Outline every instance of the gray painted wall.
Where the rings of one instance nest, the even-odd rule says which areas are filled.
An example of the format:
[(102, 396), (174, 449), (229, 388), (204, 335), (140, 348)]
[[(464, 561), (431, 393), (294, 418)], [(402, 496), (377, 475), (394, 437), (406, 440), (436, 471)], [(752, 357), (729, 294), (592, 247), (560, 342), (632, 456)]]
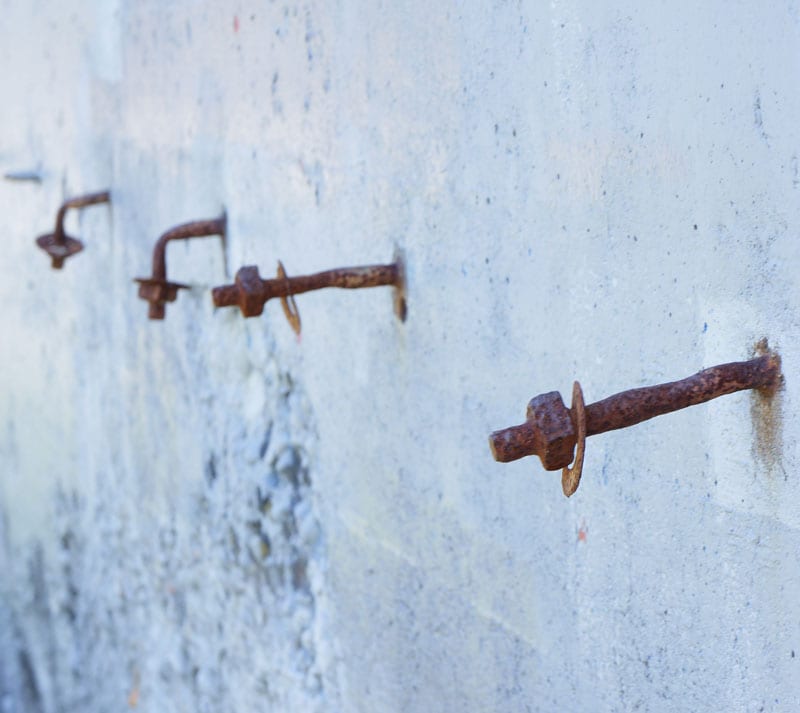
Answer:
[[(800, 11), (796, 2), (604, 3), (575, 0), (511, 3), (316, 3), (3, 0), (0, 4), (0, 170), (41, 170), (41, 183), (0, 182), (4, 234), (0, 281), (0, 711), (206, 711), (795, 711), (800, 709), (800, 521), (798, 467), (800, 144)], [(486, 447), (489, 431), (521, 421), (529, 397), (581, 381), (587, 400), (749, 356), (762, 336), (783, 355), (785, 388), (770, 404), (747, 392), (590, 440), (582, 487), (569, 501), (535, 459), (497, 465)], [(248, 263), (269, 275), (280, 258), (290, 274), (389, 260), (397, 247), (407, 258), (409, 319), (403, 326), (391, 314), (391, 290), (315, 293), (298, 298), (305, 328), (299, 341), (272, 302), (258, 320), (212, 309), (208, 290)], [(224, 206), (230, 219), (226, 251), (217, 238), (169, 248), (170, 276), (191, 284), (160, 323), (149, 322), (131, 279), (149, 272), (151, 246), (162, 231), (184, 220), (215, 217)], [(58, 274), (33, 244), (65, 197), (111, 187), (114, 206), (88, 209), (67, 222), (87, 247)]]

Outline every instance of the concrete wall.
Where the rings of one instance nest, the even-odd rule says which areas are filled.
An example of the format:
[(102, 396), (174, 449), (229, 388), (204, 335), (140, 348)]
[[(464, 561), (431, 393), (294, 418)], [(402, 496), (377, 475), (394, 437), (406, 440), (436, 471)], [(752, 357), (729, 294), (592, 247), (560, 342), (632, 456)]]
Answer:
[[(210, 711), (795, 711), (800, 709), (800, 491), (798, 475), (800, 196), (800, 10), (796, 2), (637, 2), (334, 3), (3, 0), (0, 4), (0, 170), (40, 170), (41, 183), (0, 181), (3, 257), (0, 266), (0, 708), (3, 712)], [(783, 355), (785, 387), (772, 403), (744, 393), (589, 440), (583, 486), (569, 501), (535, 459), (497, 465), (486, 447), (489, 431), (521, 421), (528, 398), (581, 380), (587, 400), (749, 356), (762, 336)], [(404, 326), (391, 315), (391, 290), (315, 293), (298, 298), (305, 329), (297, 340), (273, 302), (257, 320), (213, 309), (208, 290), (248, 263), (269, 275), (280, 258), (290, 274), (389, 260), (397, 247), (407, 255), (409, 318)], [(224, 208), (230, 218), (226, 250), (216, 238), (170, 247), (169, 275), (190, 285), (160, 323), (149, 322), (131, 279), (148, 274), (152, 244), (162, 231), (184, 220), (215, 217)], [(114, 206), (89, 208), (67, 222), (87, 247), (58, 274), (34, 245), (65, 196), (110, 187)]]

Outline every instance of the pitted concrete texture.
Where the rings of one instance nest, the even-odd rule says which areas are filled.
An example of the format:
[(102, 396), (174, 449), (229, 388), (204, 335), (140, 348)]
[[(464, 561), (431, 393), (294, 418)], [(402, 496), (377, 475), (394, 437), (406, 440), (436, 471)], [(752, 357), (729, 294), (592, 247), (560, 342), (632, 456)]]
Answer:
[[(0, 713), (315, 711), (357, 713), (525, 711), (800, 711), (800, 482), (798, 476), (800, 313), (800, 92), (800, 13), (795, 3), (533, 1), (470, 3), (52, 0), (1, 0), (0, 5), (0, 172), (37, 171), (40, 182), (0, 180)], [(588, 403), (624, 389), (678, 379), (711, 365), (748, 358), (763, 336), (782, 355), (785, 384), (773, 401), (745, 392), (588, 440), (581, 488), (569, 501), (535, 458), (495, 464), (486, 443), (489, 432), (522, 421), (530, 397), (581, 382)], [(271, 277), (280, 259), (290, 275), (389, 261), (398, 249), (406, 255), (409, 320), (394, 319), (391, 289), (327, 290), (297, 296), (304, 331), (298, 340), (273, 301), (256, 320), (212, 307), (209, 291), (249, 264)], [(174, 224), (217, 216), (228, 215), (228, 236), (169, 245), (168, 276), (188, 285), (160, 323), (150, 322), (132, 279), (149, 273), (153, 242)], [(63, 198), (109, 188), (113, 203), (69, 215), (66, 226), (86, 247), (57, 273), (32, 241), (50, 229)]]
[[(14, 587), (7, 579), (4, 588), (8, 633), (4, 648), (3, 682), (13, 710), (72, 710), (150, 707), (155, 701), (171, 710), (218, 711), (228, 709), (325, 710), (337, 693), (326, 689), (324, 644), (319, 645), (318, 601), (324, 578), (324, 542), (313, 499), (309, 455), (315, 434), (299, 423), (311, 423), (310, 413), (287, 374), (276, 374), (275, 382), (256, 369), (242, 374), (246, 383), (274, 408), (253, 415), (253, 431), (242, 422), (217, 432), (199, 467), (183, 470), (191, 479), (159, 500), (144, 492), (132, 500), (120, 496), (126, 487), (137, 487), (114, 477), (123, 469), (118, 462), (101, 475), (93, 496), (56, 489), (49, 542), (17, 551), (30, 553), (21, 561), (8, 561), (7, 575), (14, 571)], [(243, 414), (249, 406), (229, 400), (224, 408)], [(296, 422), (289, 411), (302, 414)]]

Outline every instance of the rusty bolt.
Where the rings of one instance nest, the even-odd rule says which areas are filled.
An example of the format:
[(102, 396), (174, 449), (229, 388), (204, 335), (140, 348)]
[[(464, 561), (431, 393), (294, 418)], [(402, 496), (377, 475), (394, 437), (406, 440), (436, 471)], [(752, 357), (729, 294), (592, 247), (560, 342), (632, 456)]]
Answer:
[(286, 316), (294, 330), (299, 334), (301, 324), (298, 310), (294, 301), (294, 295), (323, 288), (333, 287), (353, 289), (390, 285), (395, 287), (395, 312), (401, 320), (405, 320), (406, 310), (404, 287), (404, 272), (402, 259), (397, 257), (395, 263), (335, 269), (304, 276), (288, 277), (279, 261), (277, 278), (267, 280), (262, 279), (256, 266), (245, 266), (237, 272), (234, 284), (216, 287), (211, 291), (215, 306), (220, 307), (238, 306), (245, 318), (261, 315), (265, 303), (272, 298), (280, 298)]
[(166, 247), (169, 242), (175, 240), (187, 240), (201, 237), (220, 236), (225, 242), (226, 217), (224, 213), (220, 217), (215, 219), (194, 221), (177, 226), (167, 231), (159, 238), (154, 247), (152, 260), (153, 274), (148, 278), (134, 278), (139, 285), (139, 297), (149, 302), (149, 318), (153, 320), (164, 320), (166, 303), (175, 301), (179, 290), (188, 289), (188, 285), (169, 281), (167, 277), (166, 254)]
[(74, 198), (66, 201), (62, 204), (57, 213), (54, 232), (40, 236), (36, 240), (36, 244), (51, 257), (51, 265), (53, 269), (62, 269), (65, 260), (83, 250), (83, 245), (81, 241), (71, 236), (67, 235), (64, 229), (64, 221), (66, 213), (69, 209), (75, 209), (102, 203), (110, 203), (110, 194), (107, 190)]
[[(528, 403), (526, 423), (493, 432), (489, 439), (491, 450), (496, 461), (509, 462), (530, 455), (538, 455), (547, 471), (562, 469), (562, 486), (567, 497), (576, 490), (580, 481), (583, 451), (583, 441), (586, 437), (631, 426), (654, 417), (708, 401), (717, 397), (747, 389), (761, 389), (769, 392), (777, 388), (781, 379), (780, 357), (774, 353), (767, 353), (750, 360), (714, 366), (682, 380), (654, 386), (633, 389), (613, 395), (601, 401), (584, 406), (580, 384), (575, 383), (572, 408), (568, 410), (557, 391), (537, 396)], [(574, 468), (568, 468), (573, 459), (573, 450), (577, 444), (579, 450)]]

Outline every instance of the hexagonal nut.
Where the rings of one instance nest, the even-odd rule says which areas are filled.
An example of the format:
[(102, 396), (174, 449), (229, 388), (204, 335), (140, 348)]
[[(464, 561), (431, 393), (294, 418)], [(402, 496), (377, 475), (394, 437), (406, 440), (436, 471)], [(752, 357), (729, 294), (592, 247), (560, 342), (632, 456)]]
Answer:
[(569, 465), (573, 459), (577, 435), (569, 411), (564, 404), (559, 393), (554, 391), (536, 396), (529, 402), (527, 410), (527, 420), (535, 432), (536, 450), (545, 469), (550, 470), (558, 470)]
[(152, 303), (164, 302), (162, 295), (163, 290), (160, 285), (156, 284), (151, 281), (140, 278), (136, 278), (139, 284), (138, 296), (142, 299)]
[(138, 293), (140, 298), (154, 304), (165, 304), (176, 300), (178, 291), (183, 285), (162, 280), (154, 279), (137, 278), (139, 285), (139, 289)]
[(257, 316), (262, 314), (265, 301), (263, 293), (263, 280), (260, 278), (257, 266), (246, 266), (239, 269), (236, 275), (235, 281), (239, 291), (239, 305), (243, 315), (247, 317)]

